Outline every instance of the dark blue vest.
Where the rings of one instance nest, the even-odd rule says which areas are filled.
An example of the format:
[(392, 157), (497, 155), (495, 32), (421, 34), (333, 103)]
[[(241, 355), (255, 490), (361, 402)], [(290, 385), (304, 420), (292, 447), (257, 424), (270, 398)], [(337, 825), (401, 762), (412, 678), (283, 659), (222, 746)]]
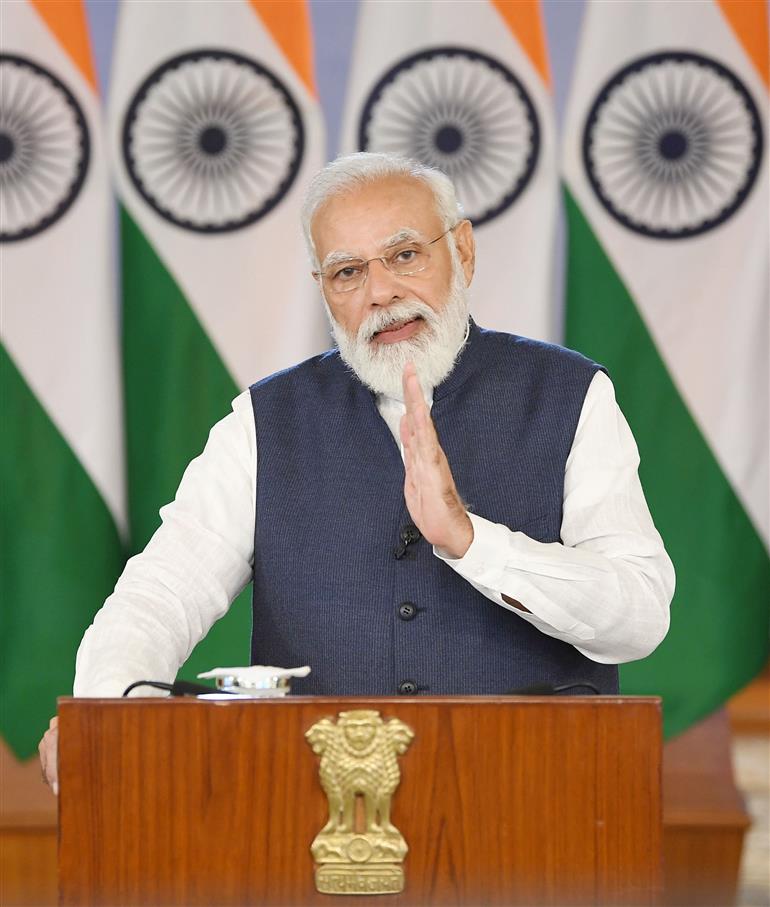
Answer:
[[(253, 609), (252, 662), (285, 666), (312, 665), (310, 677), (293, 683), (294, 692), (331, 695), (390, 695), (411, 690), (405, 680), (429, 694), (493, 694), (536, 683), (591, 682), (605, 693), (617, 692), (617, 667), (592, 662), (571, 646), (541, 633), (524, 620), (483, 596), (432, 553), (431, 546), (422, 538), (399, 557), (400, 532), (411, 522), (403, 498), (404, 469), (396, 442), (377, 410), (374, 397), (332, 351), (257, 383), (251, 388), (258, 452)], [(482, 330), (473, 325), (467, 344), (452, 374), (435, 390), (432, 415), (461, 496), (471, 511), (543, 542), (560, 542), (564, 472), (586, 391), (598, 366), (576, 353), (523, 338)]]

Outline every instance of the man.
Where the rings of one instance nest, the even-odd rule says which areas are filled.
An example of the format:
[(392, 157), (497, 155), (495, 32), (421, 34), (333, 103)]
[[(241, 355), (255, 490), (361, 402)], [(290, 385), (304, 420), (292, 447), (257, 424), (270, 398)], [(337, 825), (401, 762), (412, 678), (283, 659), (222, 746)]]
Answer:
[[(637, 477), (638, 455), (630, 432), (616, 405), (611, 383), (600, 367), (570, 350), (482, 330), (469, 321), (468, 292), (476, 260), (472, 227), (462, 216), (450, 180), (436, 171), (385, 155), (361, 154), (337, 160), (316, 177), (305, 201), (303, 225), (338, 349), (258, 383), (234, 401), (232, 413), (213, 428), (204, 453), (189, 465), (173, 503), (162, 509), (163, 524), (142, 554), (133, 559), (87, 633), (78, 653), (75, 695), (116, 696), (139, 678), (171, 680), (190, 652), (247, 582), (254, 577), (253, 663), (312, 666), (311, 677), (294, 685), (297, 692), (339, 694), (496, 693), (538, 682), (592, 686), (604, 692), (617, 692), (617, 663), (648, 655), (666, 634), (674, 572), (649, 515)], [(48, 780), (55, 781), (55, 723), (40, 745)]]

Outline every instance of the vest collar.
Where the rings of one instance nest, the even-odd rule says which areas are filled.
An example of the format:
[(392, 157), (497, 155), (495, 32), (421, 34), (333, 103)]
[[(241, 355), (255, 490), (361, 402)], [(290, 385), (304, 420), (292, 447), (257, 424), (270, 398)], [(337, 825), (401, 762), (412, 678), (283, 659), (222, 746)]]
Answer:
[(442, 399), (450, 396), (457, 390), (473, 375), (480, 369), (480, 359), (481, 331), (471, 317), (469, 320), (469, 328), (467, 337), (450, 374), (438, 385), (434, 388), (433, 395), (434, 405)]

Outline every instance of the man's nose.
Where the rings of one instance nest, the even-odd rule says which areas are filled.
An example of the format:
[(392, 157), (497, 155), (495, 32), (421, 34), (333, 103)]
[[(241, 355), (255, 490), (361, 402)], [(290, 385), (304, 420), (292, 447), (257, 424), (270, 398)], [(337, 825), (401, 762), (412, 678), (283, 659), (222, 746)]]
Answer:
[(398, 276), (392, 273), (379, 258), (369, 262), (365, 287), (364, 287), (368, 303), (372, 305), (387, 305), (403, 298), (403, 287)]

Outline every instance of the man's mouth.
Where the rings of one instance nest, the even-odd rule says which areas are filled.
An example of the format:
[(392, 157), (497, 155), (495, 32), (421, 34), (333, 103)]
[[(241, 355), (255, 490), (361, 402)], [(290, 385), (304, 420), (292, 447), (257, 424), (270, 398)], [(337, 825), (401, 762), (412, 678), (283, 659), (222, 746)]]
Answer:
[(410, 337), (420, 329), (421, 323), (425, 320), (419, 315), (414, 317), (400, 320), (392, 323), (379, 331), (375, 332), (372, 337), (372, 342), (381, 343), (393, 343)]

